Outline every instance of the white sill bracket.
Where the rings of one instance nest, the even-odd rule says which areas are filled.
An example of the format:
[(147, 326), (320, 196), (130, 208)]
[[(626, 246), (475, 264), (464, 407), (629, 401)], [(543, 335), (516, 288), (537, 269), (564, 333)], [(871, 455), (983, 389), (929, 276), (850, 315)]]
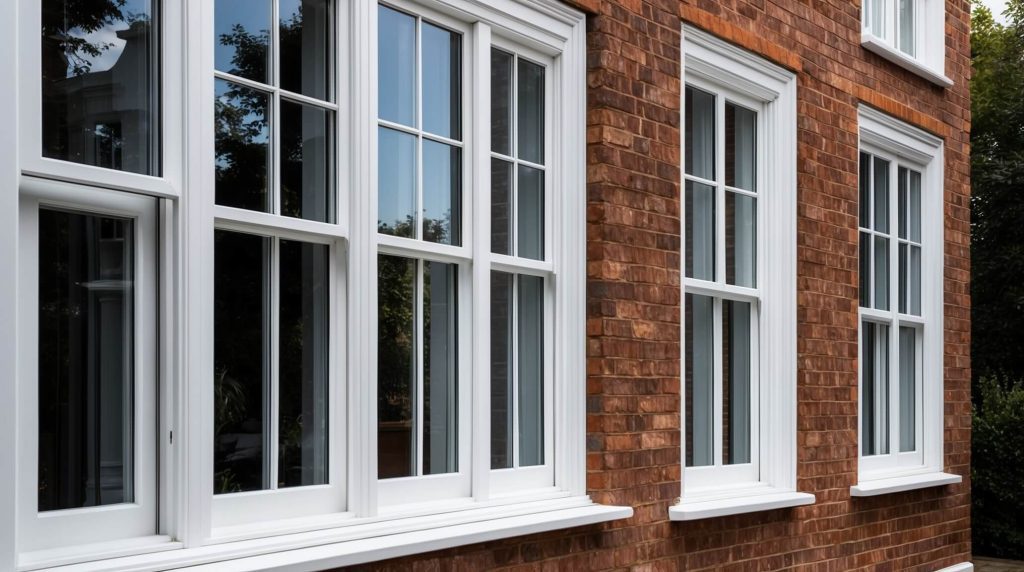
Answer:
[(813, 504), (816, 500), (813, 494), (790, 491), (768, 492), (750, 495), (710, 499), (683, 500), (679, 503), (669, 508), (669, 519), (675, 521), (688, 521), (793, 507)]
[(961, 483), (962, 476), (941, 472), (933, 472), (908, 476), (876, 479), (861, 482), (850, 488), (851, 496), (856, 497), (866, 497), (947, 485)]

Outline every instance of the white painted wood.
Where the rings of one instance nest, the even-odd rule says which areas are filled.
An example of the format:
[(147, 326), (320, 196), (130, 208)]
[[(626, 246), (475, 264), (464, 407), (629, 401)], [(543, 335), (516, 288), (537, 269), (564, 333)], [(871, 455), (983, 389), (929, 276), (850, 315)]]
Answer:
[(876, 496), (886, 494), (961, 483), (963, 479), (960, 475), (951, 474), (940, 472), (930, 472), (903, 476), (893, 476), (861, 482), (849, 488), (851, 496), (856, 497)]
[(780, 492), (774, 491), (747, 496), (738, 495), (720, 499), (691, 502), (682, 502), (669, 508), (669, 519), (675, 521), (688, 521), (771, 510), (815, 504), (815, 498), (813, 494), (794, 492)]

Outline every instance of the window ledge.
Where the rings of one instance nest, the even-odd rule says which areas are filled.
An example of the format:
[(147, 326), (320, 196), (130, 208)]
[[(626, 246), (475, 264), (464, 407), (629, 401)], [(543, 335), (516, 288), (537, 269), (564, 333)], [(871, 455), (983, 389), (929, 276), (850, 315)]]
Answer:
[(753, 495), (692, 501), (684, 500), (669, 509), (669, 519), (675, 521), (687, 521), (778, 509), (809, 505), (815, 503), (815, 496), (809, 493), (772, 491)]
[(862, 46), (866, 49), (905, 69), (925, 78), (936, 85), (945, 88), (952, 86), (954, 82), (944, 75), (942, 71), (936, 70), (926, 65), (916, 58), (911, 57), (896, 49), (880, 38), (865, 31), (862, 35)]
[(851, 496), (858, 497), (868, 497), (932, 487), (961, 483), (962, 476), (940, 472), (933, 472), (916, 475), (886, 478), (861, 482), (850, 488)]

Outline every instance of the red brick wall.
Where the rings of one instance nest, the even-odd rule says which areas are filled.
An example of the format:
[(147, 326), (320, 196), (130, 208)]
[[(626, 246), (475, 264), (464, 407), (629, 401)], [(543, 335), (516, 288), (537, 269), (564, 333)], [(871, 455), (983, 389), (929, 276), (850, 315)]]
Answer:
[[(446, 570), (450, 569), (587, 570), (633, 567), (642, 570), (693, 570), (697, 569), (932, 570), (969, 560), (970, 365), (969, 360), (969, 1), (946, 0), (946, 73), (955, 86), (943, 90), (863, 50), (860, 44), (860, 6), (853, 0), (582, 0), (576, 4), (588, 11), (588, 299), (587, 460), (589, 492), (597, 502), (634, 506), (636, 516), (626, 521), (476, 545), (372, 565), (373, 569)], [(679, 202), (680, 20), (705, 29), (798, 73), (798, 490), (817, 495), (813, 506), (683, 523), (669, 523), (666, 510), (679, 494), (680, 462)], [(858, 304), (857, 185), (857, 103), (867, 103), (945, 138), (945, 470), (965, 476), (961, 485), (859, 499), (849, 497), (857, 470), (857, 308)]]

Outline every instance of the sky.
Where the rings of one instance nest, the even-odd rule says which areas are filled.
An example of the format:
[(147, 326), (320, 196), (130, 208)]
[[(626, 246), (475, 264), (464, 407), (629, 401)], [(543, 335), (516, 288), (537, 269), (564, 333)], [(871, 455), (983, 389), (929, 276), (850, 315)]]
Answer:
[(1006, 19), (1002, 13), (1006, 6), (1006, 0), (982, 0), (982, 3), (988, 7), (992, 13), (997, 23), (1006, 24)]

